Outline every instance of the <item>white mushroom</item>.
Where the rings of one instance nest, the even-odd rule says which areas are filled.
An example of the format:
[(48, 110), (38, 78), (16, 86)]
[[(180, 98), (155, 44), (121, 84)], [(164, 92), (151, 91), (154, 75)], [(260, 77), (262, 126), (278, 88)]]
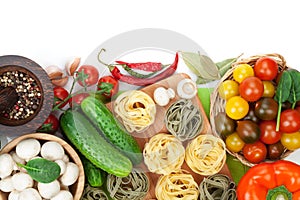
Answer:
[(23, 140), (19, 143), (16, 146), (16, 152), (18, 156), (22, 159), (26, 160), (26, 161), (31, 159), (32, 158), (36, 156), (40, 153), (40, 150), (41, 146), (39, 141), (35, 139), (26, 139), (24, 140)]
[(21, 192), (20, 192), (18, 200), (42, 200), (42, 199), (39, 193), (36, 189), (32, 188), (28, 188), (26, 189)]
[(53, 141), (50, 141), (43, 144), (41, 150), (41, 156), (44, 158), (52, 161), (59, 160), (63, 159), (63, 158), (65, 154), (63, 147), (58, 143)]
[(57, 195), (50, 199), (51, 200), (73, 200), (73, 194), (72, 196), (71, 192), (65, 190), (61, 190), (63, 191), (60, 191)]
[(155, 89), (153, 96), (154, 96), (154, 100), (157, 104), (161, 106), (165, 106), (169, 103), (170, 99), (174, 98), (175, 97), (175, 93), (173, 89), (171, 88), (166, 89), (163, 87), (159, 87)]
[(180, 81), (177, 86), (177, 92), (180, 97), (184, 99), (190, 99), (194, 97), (197, 93), (197, 86), (195, 82), (190, 79), (187, 78)]
[(33, 187), (34, 182), (32, 178), (27, 173), (21, 172), (19, 172), (15, 174), (12, 177), (12, 183), (14, 188), (19, 191), (23, 191), (24, 189)]
[(20, 192), (16, 190), (15, 190), (11, 192), (10, 192), (8, 196), (8, 200), (19, 200), (19, 198)]
[(9, 176), (1, 180), (0, 181), (0, 190), (4, 192), (10, 192), (14, 190), (15, 189), (12, 183), (12, 178), (13, 177)]
[(18, 167), (17, 163), (24, 164), (25, 164), (26, 161), (18, 156), (15, 151), (11, 151), (9, 154), (11, 155), (15, 163), (14, 164), (14, 170), (20, 170), (20, 167)]
[(75, 183), (78, 178), (79, 174), (79, 168), (75, 163), (71, 162), (69, 162), (68, 164), (67, 162), (65, 173), (61, 176), (60, 180), (63, 185), (68, 186), (73, 185), (71, 184)]
[(66, 163), (62, 160), (56, 160), (55, 162), (60, 166), (61, 172), (60, 170), (60, 175), (61, 175), (65, 172), (66, 168)]
[(62, 159), (65, 163), (68, 163), (70, 160), (68, 155), (66, 154), (65, 154)]
[(2, 179), (6, 177), (10, 176), (14, 168), (15, 163), (14, 163), (13, 159), (10, 154), (6, 153), (0, 155), (0, 178)]
[(39, 192), (42, 197), (46, 199), (50, 199), (59, 193), (60, 189), (60, 185), (58, 181), (56, 180), (52, 181), (54, 182), (48, 183), (41, 183), (39, 182), (37, 187)]

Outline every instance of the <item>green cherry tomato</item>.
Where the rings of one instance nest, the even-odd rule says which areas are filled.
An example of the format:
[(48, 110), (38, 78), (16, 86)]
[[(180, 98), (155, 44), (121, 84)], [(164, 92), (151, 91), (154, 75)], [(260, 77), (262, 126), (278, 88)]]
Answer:
[(215, 117), (215, 126), (217, 133), (221, 135), (224, 138), (231, 134), (235, 131), (236, 125), (236, 121), (227, 116), (225, 112), (219, 112)]
[(237, 122), (237, 126), (236, 131), (239, 136), (244, 142), (248, 144), (249, 143), (253, 143), (259, 140), (261, 133), (258, 125), (252, 121), (248, 120), (243, 120), (245, 121), (239, 121)]
[(294, 133), (286, 133), (282, 134), (281, 141), (282, 144), (286, 149), (291, 150), (295, 150), (299, 148), (300, 148), (300, 132), (296, 132)]
[(264, 88), (263, 94), (262, 97), (270, 97), (272, 98), (274, 96), (275, 92), (275, 87), (271, 81), (262, 81)]
[(240, 138), (236, 132), (232, 134), (227, 137), (225, 141), (226, 145), (227, 148), (232, 152), (238, 152), (242, 150), (245, 144), (241, 138)]
[(239, 64), (233, 71), (233, 76), (234, 80), (238, 82), (239, 83), (240, 83), (247, 77), (255, 76), (254, 75), (254, 71), (252, 67), (250, 65), (246, 64)]
[(249, 162), (254, 163), (259, 163), (265, 160), (267, 155), (267, 150), (266, 145), (259, 141), (256, 142), (252, 144), (245, 144), (245, 145), (242, 151), (244, 156)]
[(224, 80), (226, 81), (222, 82), (218, 89), (218, 94), (219, 92), (220, 97), (226, 100), (234, 96), (240, 95), (239, 94), (239, 85), (236, 81), (230, 80)]
[(272, 98), (268, 97), (263, 97), (265, 98), (262, 98), (258, 101), (256, 102), (255, 107), (255, 114), (259, 119), (264, 120), (272, 120), (276, 118), (277, 116), (278, 109), (278, 105), (276, 101)]
[(242, 97), (247, 101), (252, 102), (256, 101), (262, 97), (264, 90), (264, 86), (262, 82), (259, 78), (255, 77), (246, 77), (240, 84), (239, 88), (239, 92), (241, 96)]
[(226, 103), (225, 110), (227, 115), (232, 119), (237, 120), (241, 119), (246, 116), (249, 110), (249, 106), (248, 102), (241, 97), (239, 96), (235, 96), (228, 99), (228, 101)]

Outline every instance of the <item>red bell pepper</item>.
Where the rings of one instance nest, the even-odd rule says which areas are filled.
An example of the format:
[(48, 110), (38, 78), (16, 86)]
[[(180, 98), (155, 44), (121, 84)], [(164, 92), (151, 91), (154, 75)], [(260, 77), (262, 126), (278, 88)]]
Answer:
[(290, 161), (283, 160), (279, 160), (272, 163), (263, 163), (256, 165), (248, 170), (244, 176), (243, 176), (238, 184), (237, 188), (237, 192), (238, 200), (276, 200), (280, 199), (285, 200), (300, 200), (300, 166)]

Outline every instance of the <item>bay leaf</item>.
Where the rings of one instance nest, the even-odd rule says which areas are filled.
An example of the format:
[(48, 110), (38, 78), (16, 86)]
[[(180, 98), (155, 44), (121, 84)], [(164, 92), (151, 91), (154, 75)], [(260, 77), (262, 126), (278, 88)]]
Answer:
[(202, 82), (204, 83), (208, 81), (217, 80), (221, 77), (219, 73), (218, 68), (214, 62), (207, 56), (205, 55), (201, 55), (200, 53), (186, 52), (181, 52), (183, 59), (186, 65), (194, 74), (198, 76), (199, 81), (196, 82)]
[(237, 185), (244, 174), (248, 171), (249, 167), (243, 164), (236, 158), (229, 154), (227, 154), (227, 158), (226, 161), (227, 167), (228, 167), (234, 182), (237, 184), (235, 185)]
[(222, 61), (216, 63), (216, 67), (217, 66), (221, 77), (223, 77), (226, 72), (231, 68), (233, 63), (237, 61), (238, 57), (236, 58), (232, 58), (226, 59)]

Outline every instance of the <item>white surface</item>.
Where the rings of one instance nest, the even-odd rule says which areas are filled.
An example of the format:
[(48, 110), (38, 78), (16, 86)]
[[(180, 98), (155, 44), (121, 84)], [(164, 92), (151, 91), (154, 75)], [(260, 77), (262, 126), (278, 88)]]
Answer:
[[(285, 58), (289, 66), (299, 69), (300, 59), (299, 61), (300, 32), (298, 22), (300, 16), (297, 1), (283, 1), (279, 0), (269, 1), (254, 0), (250, 1), (228, 0), (211, 1), (197, 0), (178, 1), (162, 0), (143, 1), (137, 0), (117, 0), (113, 1), (95, 0), (80, 1), (64, 0), (40, 1), (34, 0), (18, 1), (0, 1), (0, 55), (15, 54), (24, 56), (32, 59), (44, 67), (54, 64), (63, 67), (70, 57), (79, 56), (84, 60), (99, 44), (120, 33), (141, 28), (161, 28), (176, 31), (190, 38), (199, 44), (214, 61), (218, 61), (228, 58), (237, 56), (243, 53), (245, 57), (262, 53), (281, 53)], [(300, 159), (294, 154), (291, 158), (300, 164)]]

